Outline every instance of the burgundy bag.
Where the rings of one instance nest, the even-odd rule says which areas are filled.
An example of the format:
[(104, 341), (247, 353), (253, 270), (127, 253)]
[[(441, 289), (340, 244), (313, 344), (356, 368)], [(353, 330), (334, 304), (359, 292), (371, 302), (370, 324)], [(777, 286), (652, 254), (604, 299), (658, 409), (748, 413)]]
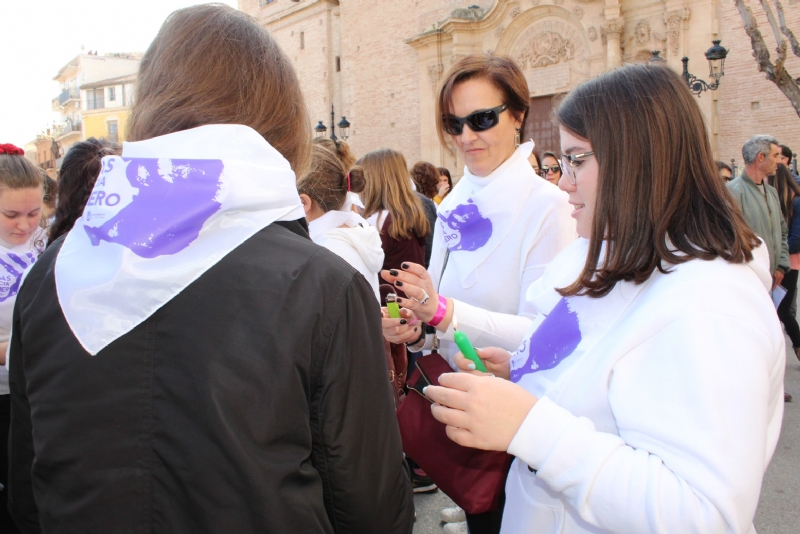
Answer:
[(446, 436), (446, 426), (435, 419), (431, 412), (431, 402), (422, 395), (422, 389), (428, 385), (439, 385), (438, 379), (442, 373), (454, 372), (441, 355), (435, 352), (416, 360), (416, 368), (408, 380), (408, 393), (397, 411), (404, 452), (417, 463), (442, 491), (469, 514), (477, 514), (497, 509), (513, 457), (505, 452), (487, 451), (460, 446)]

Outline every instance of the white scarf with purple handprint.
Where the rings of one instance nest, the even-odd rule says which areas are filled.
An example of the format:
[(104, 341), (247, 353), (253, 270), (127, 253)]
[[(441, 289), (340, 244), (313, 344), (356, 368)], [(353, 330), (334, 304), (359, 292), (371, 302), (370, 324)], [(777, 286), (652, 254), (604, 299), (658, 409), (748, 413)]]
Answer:
[[(0, 332), (7, 335), (11, 327), (14, 303), (19, 290), (25, 277), (41, 253), (45, 237), (42, 231), (36, 231), (26, 244), (9, 248), (0, 244)], [(0, 342), (8, 340), (0, 338)]]
[[(502, 241), (514, 225), (526, 201), (535, 180), (542, 180), (534, 172), (527, 160), (533, 149), (532, 141), (519, 146), (510, 158), (488, 176), (483, 178), (473, 176), (466, 167), (462, 179), (438, 207), (438, 224), (445, 243), (451, 251), (450, 260), (457, 270), (463, 287), (470, 287), (477, 281), (476, 270)], [(473, 185), (485, 180), (487, 185), (477, 190)]]
[(240, 125), (210, 125), (134, 143), (124, 143), (122, 156), (103, 157), (102, 170), (82, 216), (68, 235), (58, 255), (55, 273), (59, 301), (66, 319), (77, 339), (90, 354), (95, 355), (109, 344), (141, 323), (234, 249), (272, 222), (301, 219), (304, 215), (290, 163), (253, 129)]

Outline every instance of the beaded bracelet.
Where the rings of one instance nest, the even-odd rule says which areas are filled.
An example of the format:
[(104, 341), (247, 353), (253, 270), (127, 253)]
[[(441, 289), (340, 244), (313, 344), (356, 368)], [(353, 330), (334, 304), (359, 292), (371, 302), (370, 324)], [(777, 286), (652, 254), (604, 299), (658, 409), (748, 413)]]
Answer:
[(427, 321), (428, 324), (435, 327), (439, 325), (446, 314), (447, 310), (447, 300), (439, 294), (438, 299), (438, 307), (436, 312), (431, 320)]

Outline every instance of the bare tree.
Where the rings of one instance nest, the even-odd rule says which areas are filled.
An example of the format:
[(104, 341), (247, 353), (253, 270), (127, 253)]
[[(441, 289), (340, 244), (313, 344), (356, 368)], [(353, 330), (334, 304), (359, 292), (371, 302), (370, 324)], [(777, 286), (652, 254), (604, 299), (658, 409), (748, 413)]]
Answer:
[(769, 50), (761, 33), (758, 28), (757, 22), (749, 6), (745, 4), (743, 0), (734, 0), (744, 24), (744, 29), (750, 38), (754, 56), (758, 65), (759, 71), (766, 73), (766, 78), (774, 83), (789, 100), (800, 117), (800, 87), (798, 83), (799, 79), (793, 78), (785, 68), (785, 63), (789, 46), (796, 57), (800, 57), (800, 44), (792, 32), (786, 25), (783, 8), (779, 0), (773, 0), (775, 8), (775, 14), (768, 0), (758, 0), (771, 27), (777, 43), (775, 64), (771, 60)]

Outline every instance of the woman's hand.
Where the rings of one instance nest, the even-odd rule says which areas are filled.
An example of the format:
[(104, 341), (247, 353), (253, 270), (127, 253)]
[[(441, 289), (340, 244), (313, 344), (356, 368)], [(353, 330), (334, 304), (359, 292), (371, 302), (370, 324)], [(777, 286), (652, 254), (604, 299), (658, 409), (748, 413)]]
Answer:
[[(381, 270), (381, 277), (404, 293), (408, 298), (398, 299), (398, 303), (407, 309), (412, 310), (417, 317), (426, 322), (430, 321), (434, 316), (438, 308), (438, 294), (426, 269), (418, 264), (407, 262), (402, 264), (402, 270)], [(428, 296), (426, 301), (424, 295)]]
[[(488, 347), (481, 349), (476, 349), (477, 354), (481, 358), (489, 373), (495, 376), (508, 380), (510, 376), (510, 364), (511, 354), (507, 351), (503, 349), (495, 347)], [(475, 364), (470, 360), (464, 357), (462, 353), (458, 352), (454, 357), (454, 362), (460, 371), (467, 372), (479, 376), (486, 376), (486, 373), (475, 370)]]
[(439, 380), (440, 386), (427, 386), (423, 393), (436, 404), (432, 406), (432, 414), (439, 421), (447, 425), (446, 432), (450, 439), (463, 446), (487, 450), (506, 451), (525, 418), (536, 403), (538, 399), (520, 386), (503, 379), (486, 375), (481, 376), (465, 373), (447, 373), (440, 376)]
[(446, 195), (450, 188), (448, 183), (447, 182), (443, 182), (438, 185), (438, 196), (442, 198)]
[(397, 344), (414, 342), (419, 338), (421, 333), (422, 323), (410, 310), (403, 308), (400, 309), (401, 319), (395, 319), (389, 317), (387, 308), (383, 307), (381, 310), (383, 335), (389, 342)]

